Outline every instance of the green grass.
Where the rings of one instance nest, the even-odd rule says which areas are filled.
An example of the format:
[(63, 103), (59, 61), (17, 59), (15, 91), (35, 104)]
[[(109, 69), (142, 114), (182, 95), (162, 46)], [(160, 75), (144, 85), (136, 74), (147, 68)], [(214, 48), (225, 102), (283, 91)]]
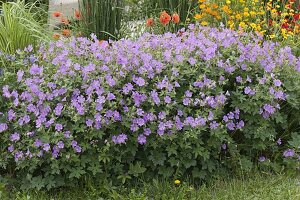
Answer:
[(150, 183), (139, 183), (139, 186), (126, 188), (124, 187), (112, 187), (108, 184), (100, 186), (93, 186), (87, 182), (86, 186), (68, 190), (64, 189), (48, 192), (40, 192), (36, 191), (26, 192), (19, 192), (9, 193), (4, 191), (0, 192), (0, 199), (37, 200), (57, 200), (61, 199), (65, 200), (86, 199), (109, 199), (132, 200), (146, 200), (150, 199), (159, 200), (181, 200), (185, 199), (192, 200), (256, 200), (300, 200), (300, 177), (294, 177), (282, 175), (254, 175), (256, 176), (240, 179), (216, 180), (209, 184), (203, 185), (196, 187), (184, 182), (177, 186), (174, 185), (173, 180), (167, 181), (160, 181), (154, 180)]

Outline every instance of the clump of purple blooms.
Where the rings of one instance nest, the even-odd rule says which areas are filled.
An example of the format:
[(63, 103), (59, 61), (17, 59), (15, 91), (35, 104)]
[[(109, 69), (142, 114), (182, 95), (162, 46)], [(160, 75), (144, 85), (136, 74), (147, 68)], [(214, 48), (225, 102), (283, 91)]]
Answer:
[[(161, 35), (145, 34), (136, 41), (122, 39), (115, 42), (104, 42), (100, 44), (97, 39), (75, 38), (53, 42), (48, 45), (42, 44), (34, 60), (26, 63), (29, 69), (17, 72), (18, 86), (7, 85), (2, 88), (2, 94), (10, 104), (10, 109), (4, 112), (8, 119), (0, 124), (0, 133), (8, 136), (8, 151), (17, 161), (25, 158), (40, 157), (49, 153), (54, 158), (61, 156), (63, 152), (72, 151), (79, 154), (86, 150), (85, 143), (90, 144), (90, 141), (109, 141), (116, 145), (126, 144), (133, 141), (146, 146), (149, 140), (156, 140), (161, 137), (170, 137), (175, 134), (184, 134), (186, 130), (213, 131), (224, 130), (228, 135), (235, 131), (242, 134), (247, 122), (243, 117), (248, 111), (230, 103), (239, 94), (244, 101), (257, 102), (251, 109), (258, 120), (269, 119), (280, 107), (278, 102), (285, 99), (282, 83), (276, 75), (276, 69), (286, 66), (292, 66), (300, 72), (299, 58), (293, 55), (289, 47), (279, 49), (277, 44), (270, 42), (261, 43), (262, 39), (254, 35), (239, 34), (231, 30), (191, 26), (180, 36), (170, 33)], [(234, 52), (235, 59), (230, 59), (227, 52)], [(291, 152), (284, 152), (285, 157), (291, 156)], [(12, 131), (18, 129), (18, 133)]]

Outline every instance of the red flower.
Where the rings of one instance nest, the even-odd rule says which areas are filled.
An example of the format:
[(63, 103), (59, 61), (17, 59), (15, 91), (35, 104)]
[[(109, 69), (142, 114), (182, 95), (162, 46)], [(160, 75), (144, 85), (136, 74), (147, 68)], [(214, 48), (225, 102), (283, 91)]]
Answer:
[(170, 22), (171, 18), (171, 16), (165, 11), (163, 11), (160, 16), (160, 21), (164, 26), (168, 24)]
[(60, 17), (62, 13), (61, 12), (55, 11), (53, 14), (54, 17)]
[(75, 12), (75, 18), (79, 20), (81, 19), (81, 12), (80, 11), (76, 9)]
[(273, 20), (269, 19), (268, 23), (270, 27), (271, 26), (273, 25)]
[(300, 18), (300, 14), (298, 13), (294, 15), (294, 19), (297, 20), (299, 20)]
[(62, 31), (62, 35), (66, 37), (69, 37), (71, 35), (71, 31), (68, 29), (63, 29)]
[(287, 24), (286, 22), (282, 24), (281, 27), (282, 28), (284, 29), (288, 29), (289, 27), (288, 22)]
[(65, 18), (61, 18), (61, 23), (65, 25), (69, 25), (69, 20)]
[(154, 22), (153, 18), (149, 18), (148, 20), (147, 18), (146, 25), (148, 27), (149, 27), (153, 26)]
[(178, 14), (176, 13), (175, 12), (172, 16), (172, 19), (173, 23), (174, 23), (176, 24), (180, 22), (180, 18)]
[(56, 33), (54, 33), (53, 36), (54, 39), (57, 40), (60, 38), (60, 34)]

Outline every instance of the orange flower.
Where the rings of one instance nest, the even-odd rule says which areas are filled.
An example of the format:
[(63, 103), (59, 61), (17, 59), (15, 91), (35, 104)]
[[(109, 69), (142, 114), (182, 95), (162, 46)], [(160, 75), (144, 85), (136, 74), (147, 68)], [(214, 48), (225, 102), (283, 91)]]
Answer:
[(61, 12), (55, 11), (53, 14), (54, 17), (59, 17), (63, 14)]
[(53, 34), (53, 39), (58, 40), (60, 38), (60, 34), (56, 33)]
[(63, 29), (62, 31), (62, 35), (66, 36), (64, 37), (69, 37), (71, 35), (71, 31), (68, 29)]
[(171, 16), (165, 11), (163, 11), (160, 16), (160, 21), (164, 26), (168, 24), (170, 22), (171, 18)]
[(179, 15), (176, 13), (175, 12), (172, 16), (172, 19), (173, 23), (177, 24), (178, 22), (179, 24), (180, 19)]
[(149, 18), (148, 20), (147, 18), (146, 25), (148, 27), (149, 27), (153, 26), (154, 22), (153, 18)]
[(105, 40), (101, 40), (97, 43), (100, 45), (104, 44), (102, 43), (105, 42)]
[(79, 20), (81, 19), (81, 12), (80, 11), (76, 9), (75, 12), (75, 18)]
[(69, 20), (65, 18), (61, 18), (61, 23), (65, 25), (69, 25)]

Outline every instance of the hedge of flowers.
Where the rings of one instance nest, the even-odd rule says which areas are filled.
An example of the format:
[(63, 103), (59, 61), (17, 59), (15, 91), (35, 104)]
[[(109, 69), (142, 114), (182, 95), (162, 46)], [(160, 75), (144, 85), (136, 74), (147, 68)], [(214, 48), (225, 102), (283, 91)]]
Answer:
[(284, 69), (289, 69), (294, 74), (300, 72), (300, 59), (293, 55), (289, 47), (280, 48), (278, 44), (264, 41), (259, 36), (237, 32), (227, 29), (218, 29), (191, 25), (187, 31), (182, 30), (180, 35), (169, 33), (161, 35), (145, 34), (136, 41), (122, 40), (113, 42), (99, 41), (94, 34), (91, 40), (82, 37), (59, 40), (48, 45), (41, 44), (37, 54), (31, 55), (29, 47), (19, 55), (18, 62), (25, 67), (19, 70), (15, 76), (17, 84), (9, 83), (2, 88), (3, 101), (7, 107), (0, 115), (1, 164), (8, 168), (24, 187), (45, 187), (49, 188), (75, 184), (77, 180), (91, 174), (96, 177), (109, 178), (114, 182), (125, 182), (133, 177), (141, 176), (150, 178), (158, 174), (164, 177), (183, 177), (190, 174), (196, 179), (203, 179), (233, 170), (241, 169), (253, 169), (255, 162), (263, 166), (279, 167), (285, 165), (295, 170), (299, 165), (298, 133), (288, 133), (283, 137), (281, 128), (287, 123), (287, 116), (281, 112), (281, 106), (289, 96), (280, 77)]

